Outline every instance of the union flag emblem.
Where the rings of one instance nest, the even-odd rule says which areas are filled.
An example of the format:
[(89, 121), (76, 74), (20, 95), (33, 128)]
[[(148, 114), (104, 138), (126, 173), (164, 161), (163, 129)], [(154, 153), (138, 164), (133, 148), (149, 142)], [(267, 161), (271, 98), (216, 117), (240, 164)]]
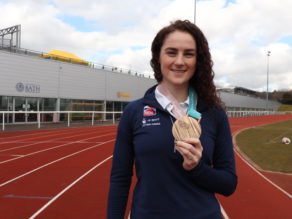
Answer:
[(146, 106), (144, 106), (144, 114), (143, 112), (144, 117), (151, 116), (157, 115), (156, 114), (156, 108), (148, 105)]

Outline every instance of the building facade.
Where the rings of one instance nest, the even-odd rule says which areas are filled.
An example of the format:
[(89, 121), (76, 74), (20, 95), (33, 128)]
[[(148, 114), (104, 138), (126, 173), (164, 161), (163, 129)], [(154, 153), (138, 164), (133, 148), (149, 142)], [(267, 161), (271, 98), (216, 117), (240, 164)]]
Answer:
[[(15, 51), (11, 52), (0, 49), (0, 111), (19, 111), (24, 113), (12, 114), (7, 115), (6, 122), (10, 123), (25, 122), (36, 122), (36, 114), (29, 114), (29, 112), (42, 111), (122, 111), (128, 102), (135, 100), (143, 96), (146, 90), (150, 87), (156, 84), (155, 79), (128, 73), (122, 73), (114, 69), (108, 70), (101, 68), (96, 68), (92, 65), (87, 66), (68, 63), (57, 60), (52, 60), (44, 59), (36, 55), (29, 55)], [(261, 99), (223, 92), (218, 92), (221, 98), (229, 110), (262, 110), (266, 109), (266, 101)], [(269, 110), (276, 110), (279, 106), (278, 102), (269, 101)], [(52, 121), (52, 116), (48, 114), (47, 118), (43, 118), (44, 121)], [(107, 115), (105, 117), (101, 119), (107, 119)]]
[[(131, 101), (140, 98), (149, 87), (155, 85), (155, 80), (138, 76), (100, 69), (58, 61), (45, 59), (35, 56), (31, 56), (15, 53), (0, 50), (0, 111), (21, 111), (25, 112), (36, 111), (122, 111), (126, 104)], [(36, 115), (25, 117), (23, 113), (18, 116), (12, 116), (9, 122), (31, 122), (36, 121)]]

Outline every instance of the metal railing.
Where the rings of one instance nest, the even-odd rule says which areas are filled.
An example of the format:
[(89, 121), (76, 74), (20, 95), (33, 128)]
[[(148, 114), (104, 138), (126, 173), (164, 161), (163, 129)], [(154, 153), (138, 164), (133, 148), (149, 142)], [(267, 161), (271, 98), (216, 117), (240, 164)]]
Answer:
[(102, 123), (106, 122), (109, 124), (115, 124), (120, 118), (122, 114), (122, 111), (111, 112), (105, 111), (0, 111), (0, 120), (2, 124), (2, 130), (4, 131), (6, 126), (10, 124), (37, 124), (37, 128), (41, 128), (41, 124), (50, 123), (67, 123), (67, 127), (70, 127), (72, 123), (77, 122), (89, 122), (92, 126), (98, 123)]
[[(68, 59), (67, 57), (58, 56), (54, 55), (55, 57), (59, 57), (61, 59), (66, 59), (69, 61), (62, 61), (57, 58), (52, 57), (50, 60), (54, 60), (56, 61), (69, 63), (77, 65), (84, 66), (91, 68), (98, 69), (120, 73), (127, 74), (140, 77), (149, 78), (154, 79), (153, 72), (148, 71), (140, 72), (142, 71), (137, 71), (133, 69), (124, 68), (120, 67), (107, 65), (93, 62), (88, 62), (88, 65), (80, 64), (76, 64), (76, 60), (72, 59)], [(8, 51), (9, 52), (14, 53), (31, 56), (38, 57), (38, 58), (49, 59), (47, 58), (43, 58), (44, 55), (49, 53), (37, 51), (21, 48), (12, 47), (7, 45), (1, 44), (0, 45), (0, 50)]]
[(292, 111), (285, 111), (287, 112), (279, 111), (227, 111), (228, 118), (229, 117), (245, 117), (256, 116), (260, 116), (277, 115), (283, 115), (288, 114), (292, 115)]
[[(0, 121), (2, 124), (2, 130), (4, 131), (7, 125), (28, 124), (35, 124), (39, 128), (46, 124), (62, 124), (68, 127), (75, 123), (85, 123), (92, 126), (98, 124), (115, 124), (120, 118), (123, 112), (121, 111), (110, 112), (106, 111), (0, 111)], [(287, 114), (292, 115), (292, 111), (283, 112), (277, 111), (226, 111), (228, 117), (243, 117), (258, 116), (279, 115), (283, 115)]]

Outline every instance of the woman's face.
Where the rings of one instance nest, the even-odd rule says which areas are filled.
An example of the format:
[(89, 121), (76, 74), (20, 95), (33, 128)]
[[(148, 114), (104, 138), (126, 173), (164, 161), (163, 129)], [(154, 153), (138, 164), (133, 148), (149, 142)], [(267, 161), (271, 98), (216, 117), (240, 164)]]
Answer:
[(161, 69), (162, 75), (163, 77), (162, 82), (170, 86), (188, 86), (189, 81), (194, 74), (196, 66), (196, 43), (192, 36), (189, 33), (180, 31), (174, 31), (168, 35), (165, 39), (160, 52), (160, 58), (159, 58)]

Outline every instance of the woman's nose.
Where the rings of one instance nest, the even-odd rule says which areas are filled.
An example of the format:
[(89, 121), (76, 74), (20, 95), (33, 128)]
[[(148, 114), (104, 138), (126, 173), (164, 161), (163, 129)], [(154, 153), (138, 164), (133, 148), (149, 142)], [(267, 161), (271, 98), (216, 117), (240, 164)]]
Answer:
[(184, 64), (184, 60), (182, 55), (178, 54), (180, 55), (177, 55), (174, 63), (177, 65), (183, 65)]

